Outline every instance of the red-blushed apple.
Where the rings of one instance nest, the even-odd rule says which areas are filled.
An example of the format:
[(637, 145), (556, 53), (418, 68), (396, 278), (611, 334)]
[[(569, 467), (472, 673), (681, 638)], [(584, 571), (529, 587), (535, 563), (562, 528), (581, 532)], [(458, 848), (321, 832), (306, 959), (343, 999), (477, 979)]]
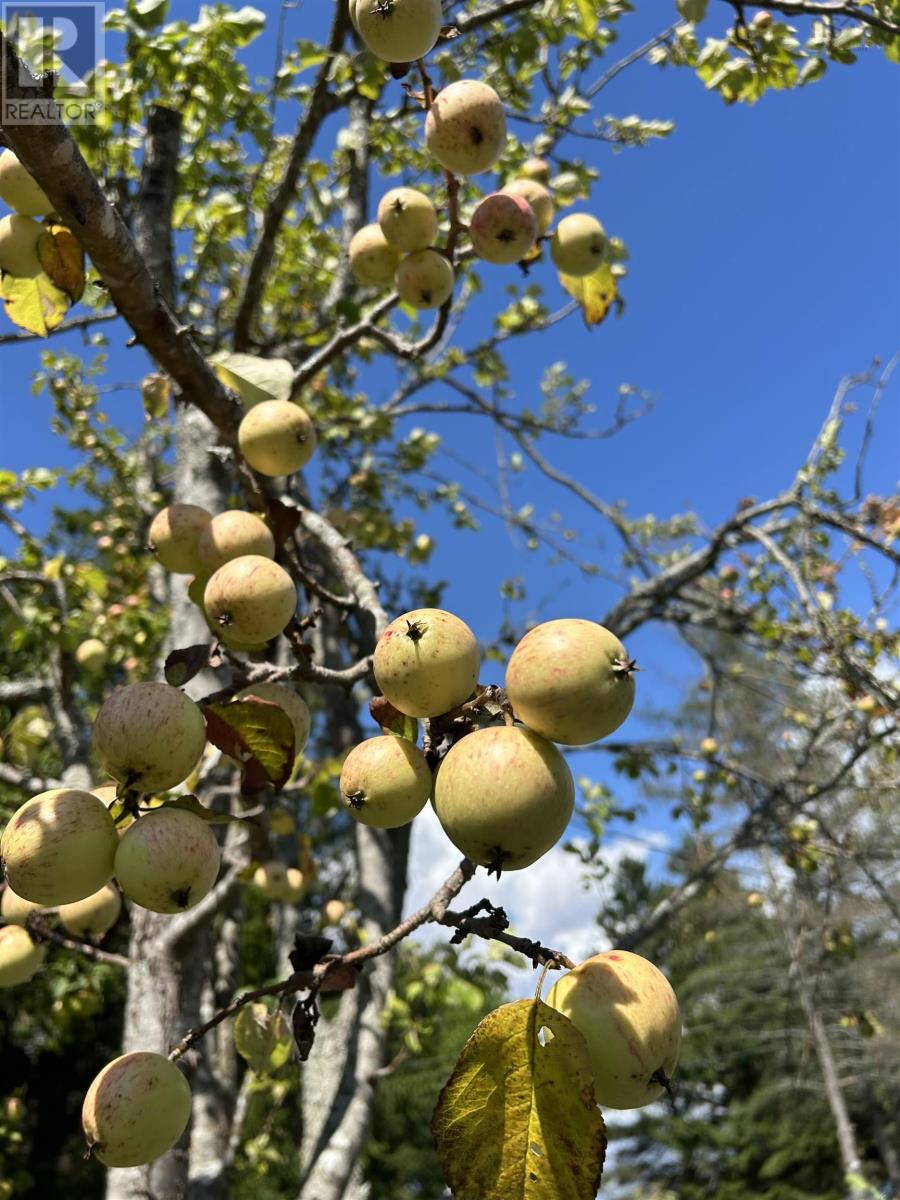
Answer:
[(534, 212), (537, 222), (537, 231), (539, 235), (544, 233), (549, 227), (553, 219), (555, 208), (553, 198), (547, 188), (533, 178), (520, 177), (512, 180), (501, 189), (501, 193), (519, 196), (526, 201)]
[(547, 1003), (570, 1019), (586, 1040), (591, 1057), (597, 1103), (602, 1107), (626, 1109), (643, 1107), (663, 1095), (677, 1063), (681, 1040), (681, 1019), (676, 995), (665, 976), (649, 960), (628, 951), (612, 950), (591, 957), (556, 981), (547, 998)]
[(99, 709), (93, 730), (93, 748), (105, 772), (127, 787), (142, 792), (162, 791), (182, 783), (197, 765), (206, 744), (205, 720), (198, 706), (178, 689), (161, 682), (141, 682), (128, 685), (114, 692)]
[(209, 892), (216, 880), (220, 863), (220, 851), (210, 824), (192, 812), (165, 805), (142, 816), (119, 839), (115, 860), (115, 874), (122, 891), (131, 901), (151, 911), (161, 913), (178, 913), (193, 907)]
[(7, 924), (12, 925), (24, 926), (27, 917), (31, 912), (40, 911), (42, 905), (25, 899), (17, 894), (8, 883), (0, 895), (0, 920)]
[(10, 819), (0, 839), (0, 862), (10, 885), (19, 896), (43, 906), (54, 906), (83, 899), (105, 885), (112, 876), (118, 837), (114, 822), (103, 803), (90, 792), (75, 789), (59, 788), (42, 793), (23, 804)]
[(586, 745), (613, 732), (624, 722), (634, 704), (635, 690), (633, 675), (636, 668), (621, 642), (608, 630), (597, 623), (580, 619), (561, 619), (540, 624), (527, 633), (514, 649), (506, 670), (506, 690), (516, 716), (532, 729), (553, 741), (566, 745)]
[(90, 1154), (108, 1167), (132, 1167), (146, 1164), (161, 1156), (178, 1142), (190, 1118), (192, 1096), (187, 1080), (174, 1062), (156, 1053), (138, 1051), (116, 1058), (101, 1070), (91, 1084), (83, 1102), (82, 1123)]
[(461, 79), (447, 86), (437, 93), (427, 114), (425, 125), (425, 141), (428, 150), (446, 170), (456, 175), (469, 176), (489, 170), (499, 159), (506, 144), (507, 133), (506, 116), (501, 100), (493, 88), (479, 80)]
[(453, 614), (441, 609), (423, 608), (405, 613), (389, 624), (379, 639), (374, 652), (373, 669), (378, 686), (393, 706), (406, 715), (416, 717), (433, 717), (446, 712), (467, 700), (474, 690), (480, 665), (480, 653), (475, 635), (465, 622)]
[(341, 796), (354, 819), (365, 825), (387, 829), (406, 825), (422, 810), (430, 797), (432, 786), (432, 773), (421, 750), (406, 738), (384, 735), (368, 739), (353, 748), (343, 763), (340, 779)]
[(505, 725), (478, 729), (462, 738), (450, 749), (436, 773), (433, 794), (433, 806), (446, 835), (457, 848), (476, 863), (495, 871), (521, 869), (532, 864), (556, 844), (563, 834), (574, 810), (574, 784), (569, 767), (554, 745), (527, 728)]
[(536, 215), (528, 202), (522, 196), (503, 192), (497, 192), (484, 197), (473, 211), (469, 224), (469, 238), (477, 256), (485, 261), (500, 265), (511, 265), (522, 260), (534, 244), (538, 230)]

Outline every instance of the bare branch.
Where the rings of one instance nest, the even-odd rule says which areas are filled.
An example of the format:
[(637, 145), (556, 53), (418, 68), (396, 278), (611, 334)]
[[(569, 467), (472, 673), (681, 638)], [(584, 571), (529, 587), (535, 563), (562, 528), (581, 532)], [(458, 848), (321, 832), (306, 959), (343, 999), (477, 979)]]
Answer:
[(30, 912), (25, 918), (25, 927), (35, 940), (41, 942), (45, 941), (54, 943), (66, 949), (83, 955), (93, 961), (105, 963), (129, 969), (132, 964), (128, 958), (118, 954), (106, 951), (90, 942), (80, 940), (69, 937), (52, 927), (47, 921), (45, 912)]

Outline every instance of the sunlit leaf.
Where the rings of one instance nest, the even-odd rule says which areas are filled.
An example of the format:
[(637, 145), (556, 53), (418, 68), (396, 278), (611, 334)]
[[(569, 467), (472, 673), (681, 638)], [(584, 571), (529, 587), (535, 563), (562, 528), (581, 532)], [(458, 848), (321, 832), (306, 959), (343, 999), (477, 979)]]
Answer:
[(49, 277), (42, 273), (30, 278), (14, 278), (9, 275), (0, 276), (0, 297), (4, 302), (7, 315), (13, 323), (31, 333), (43, 337), (62, 323), (70, 306), (70, 301), (67, 295), (53, 283)]
[(559, 273), (560, 284), (582, 307), (585, 323), (590, 328), (603, 322), (616, 301), (618, 292), (615, 278), (609, 265), (604, 263), (589, 275), (580, 278)]

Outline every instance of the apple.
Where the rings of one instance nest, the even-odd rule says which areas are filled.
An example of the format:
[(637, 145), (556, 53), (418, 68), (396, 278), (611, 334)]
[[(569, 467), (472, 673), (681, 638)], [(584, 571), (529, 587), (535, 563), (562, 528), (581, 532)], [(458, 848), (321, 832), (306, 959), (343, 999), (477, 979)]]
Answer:
[(262, 519), (253, 513), (235, 509), (214, 516), (198, 538), (198, 554), (202, 570), (211, 574), (227, 562), (247, 554), (255, 554), (274, 560), (275, 554), (275, 542), (271, 531)]
[(302, 871), (297, 868), (292, 867), (287, 869), (286, 876), (286, 887), (283, 899), (288, 903), (298, 903), (303, 897), (307, 889), (307, 883)]
[(426, 249), (431, 245), (437, 235), (438, 221), (436, 210), (430, 198), (421, 192), (409, 187), (398, 187), (390, 190), (383, 196), (378, 206), (377, 215), (378, 224), (388, 244), (400, 251), (408, 253)]
[(238, 430), (238, 440), (241, 453), (249, 465), (261, 474), (271, 477), (291, 475), (309, 462), (316, 448), (316, 434), (310, 418), (303, 408), (293, 402), (284, 400), (271, 400), (258, 403), (244, 415)]
[(255, 869), (253, 876), (253, 884), (268, 900), (284, 900), (291, 890), (291, 886), (288, 880), (288, 874), (286, 865), (277, 859), (262, 864)]
[(255, 646), (266, 642), (282, 632), (295, 614), (297, 599), (296, 587), (291, 577), (280, 565), (260, 555), (247, 555), (232, 560), (221, 567), (211, 576), (204, 590), (203, 603), (211, 627), (236, 645)]
[(121, 912), (122, 905), (120, 893), (111, 883), (82, 900), (60, 906), (58, 915), (65, 929), (74, 936), (83, 939), (103, 936), (115, 925)]
[(677, 1064), (681, 1039), (681, 1021), (677, 1000), (671, 985), (655, 965), (639, 955), (621, 950), (612, 950), (591, 957), (555, 982), (546, 1003), (570, 1019), (586, 1040), (593, 1067), (596, 1101), (602, 1107), (627, 1109), (643, 1107), (660, 1097)]
[(386, 829), (395, 828), (408, 824), (425, 806), (432, 791), (432, 773), (422, 751), (407, 739), (391, 735), (384, 735), (365, 740), (352, 749), (344, 761), (340, 778), (341, 797), (355, 820), (365, 825)]
[(418, 309), (438, 309), (451, 297), (455, 281), (455, 270), (445, 255), (433, 249), (426, 249), (410, 254), (401, 261), (396, 272), (396, 287), (402, 301)]
[(108, 661), (108, 652), (104, 643), (99, 638), (89, 638), (79, 644), (75, 651), (75, 659), (79, 666), (83, 667), (87, 672), (96, 674), (103, 671)]
[(338, 925), (343, 919), (347, 910), (346, 904), (342, 901), (338, 899), (331, 899), (324, 904), (322, 912), (323, 923), (327, 925)]
[(363, 286), (385, 286), (391, 283), (400, 261), (400, 251), (388, 242), (379, 224), (373, 223), (364, 226), (352, 237), (348, 249), (350, 269), (356, 281)]
[(10, 925), (24, 926), (28, 915), (32, 912), (39, 911), (43, 905), (27, 900), (20, 896), (7, 883), (0, 896), (0, 919)]
[(594, 622), (578, 619), (552, 620), (536, 626), (518, 643), (508, 663), (506, 674), (506, 691), (517, 717), (527, 725), (550, 740), (567, 745), (586, 745), (611, 733), (623, 723), (633, 706), (635, 694), (633, 674), (635, 667), (621, 642), (608, 630)]
[(43, 272), (37, 253), (37, 243), (45, 229), (42, 225), (28, 217), (11, 214), (0, 219), (0, 271), (16, 278), (34, 278)]
[(294, 730), (294, 749), (295, 757), (301, 754), (308, 741), (311, 724), (311, 713), (304, 699), (291, 687), (276, 682), (264, 682), (248, 686), (238, 692), (235, 698), (239, 700), (257, 699), (276, 704), (286, 712), (292, 723)]
[(416, 717), (433, 717), (446, 712), (467, 700), (475, 689), (480, 662), (480, 653), (474, 633), (460, 618), (444, 610), (433, 608), (422, 608), (405, 613), (391, 622), (380, 636), (374, 652), (373, 669), (379, 688), (394, 707), (406, 715)]
[(453, 745), (435, 775), (433, 806), (448, 839), (474, 862), (493, 870), (515, 870), (529, 866), (555, 845), (565, 831), (574, 809), (574, 784), (570, 770), (558, 750), (547, 740), (523, 726), (503, 726), (479, 728)]
[(100, 708), (93, 727), (93, 746), (95, 754), (106, 772), (128, 788), (143, 792), (164, 791), (184, 781), (196, 767), (206, 744), (205, 720), (199, 707), (178, 689), (161, 682), (141, 682), (128, 685), (115, 691)]
[(5, 150), (0, 155), (0, 198), (19, 215), (30, 218), (47, 216), (54, 211), (52, 203), (32, 176), (11, 150)]
[(427, 55), (436, 44), (442, 27), (442, 13), (441, 0), (356, 0), (351, 16), (361, 38), (371, 52), (389, 63), (413, 62)]
[(151, 522), (148, 538), (148, 547), (156, 556), (161, 565), (170, 572), (180, 574), (196, 574), (201, 568), (198, 545), (200, 535), (212, 519), (210, 513), (202, 507), (190, 504), (176, 503), (160, 511)]
[(85, 898), (107, 883), (112, 876), (118, 837), (113, 820), (102, 802), (90, 792), (75, 789), (59, 788), (40, 793), (21, 806), (9, 821), (0, 839), (0, 859), (9, 884), (20, 897), (44, 906), (56, 906)]
[(29, 981), (41, 967), (46, 955), (46, 946), (35, 942), (24, 928), (14, 924), (0, 927), (0, 988), (11, 987)]
[(537, 221), (537, 232), (540, 236), (548, 229), (553, 219), (555, 208), (553, 199), (549, 191), (542, 184), (531, 178), (524, 177), (513, 179), (501, 189), (501, 193), (520, 197), (526, 201), (533, 211)]
[(562, 218), (558, 224), (551, 240), (550, 248), (551, 258), (560, 272), (569, 276), (581, 277), (592, 273), (603, 262), (607, 241), (605, 232), (601, 223), (591, 215), (582, 213), (572, 213)]
[(217, 877), (220, 863), (219, 847), (209, 823), (190, 811), (165, 805), (140, 817), (121, 837), (115, 857), (115, 875), (124, 894), (141, 907), (160, 913), (177, 913), (193, 907), (210, 891)]
[(527, 200), (520, 196), (507, 193), (497, 192), (484, 197), (475, 208), (469, 223), (469, 237), (476, 255), (485, 261), (500, 265), (510, 265), (520, 261), (534, 245), (538, 230), (536, 215)]
[(437, 93), (426, 115), (425, 138), (427, 149), (445, 169), (455, 175), (469, 176), (489, 170), (496, 164), (505, 147), (507, 134), (506, 117), (502, 102), (494, 89), (480, 80), (462, 79), (447, 86)]
[(92, 1082), (83, 1102), (82, 1123), (90, 1153), (108, 1167), (132, 1167), (146, 1164), (161, 1156), (178, 1142), (190, 1118), (192, 1095), (186, 1078), (173, 1062), (159, 1054), (139, 1050), (115, 1059), (102, 1069)]
[(543, 185), (548, 185), (550, 180), (550, 166), (544, 159), (533, 157), (525, 161), (519, 169), (519, 177), (532, 180)]

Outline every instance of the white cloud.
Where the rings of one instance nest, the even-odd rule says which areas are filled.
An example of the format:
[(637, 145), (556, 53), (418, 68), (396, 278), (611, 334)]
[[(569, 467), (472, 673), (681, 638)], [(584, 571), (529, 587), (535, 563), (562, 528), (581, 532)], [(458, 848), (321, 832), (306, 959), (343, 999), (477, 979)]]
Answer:
[[(594, 883), (587, 891), (583, 885), (581, 869), (576, 857), (557, 846), (528, 868), (504, 874), (499, 881), (480, 869), (452, 906), (463, 910), (484, 897), (506, 910), (512, 933), (540, 941), (544, 945), (561, 951), (577, 962), (609, 947), (596, 923), (596, 915), (604, 900), (603, 887)], [(449, 842), (429, 804), (413, 824), (408, 890), (406, 908), (410, 912), (426, 903), (459, 862), (460, 854)], [(644, 859), (651, 850), (665, 847), (665, 834), (655, 834), (640, 841), (624, 837), (611, 840), (604, 852), (604, 859), (612, 869), (625, 856)], [(510, 973), (511, 991), (515, 997), (532, 995), (536, 980), (531, 970)], [(447, 938), (447, 932), (433, 927), (418, 934), (419, 941)], [(477, 951), (483, 953), (487, 944), (482, 944)]]

